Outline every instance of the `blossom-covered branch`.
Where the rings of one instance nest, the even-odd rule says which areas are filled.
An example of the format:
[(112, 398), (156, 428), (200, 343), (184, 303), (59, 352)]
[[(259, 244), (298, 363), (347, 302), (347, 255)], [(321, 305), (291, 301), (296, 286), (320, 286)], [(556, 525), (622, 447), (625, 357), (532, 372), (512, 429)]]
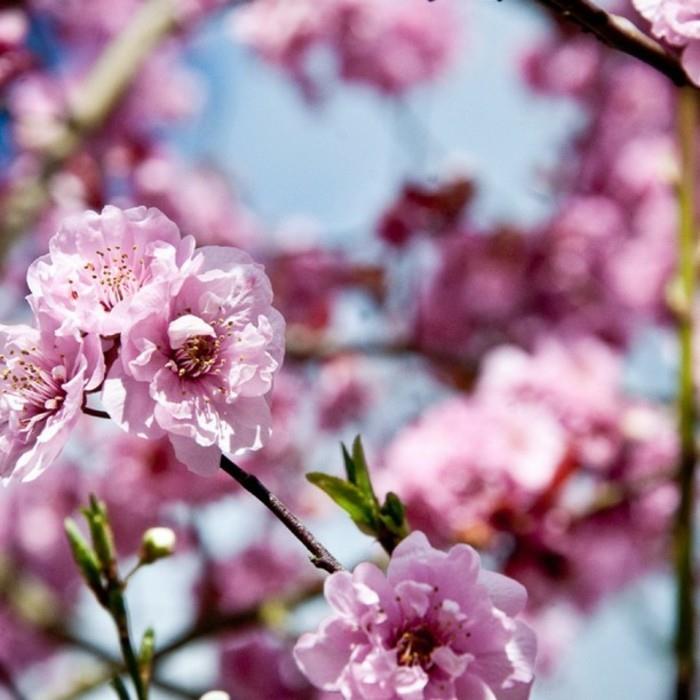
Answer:
[(536, 0), (556, 15), (577, 25), (586, 32), (590, 32), (606, 45), (640, 60), (666, 76), (677, 86), (692, 85), (681, 64), (680, 60), (656, 41), (640, 30), (626, 18), (607, 12), (588, 0)]

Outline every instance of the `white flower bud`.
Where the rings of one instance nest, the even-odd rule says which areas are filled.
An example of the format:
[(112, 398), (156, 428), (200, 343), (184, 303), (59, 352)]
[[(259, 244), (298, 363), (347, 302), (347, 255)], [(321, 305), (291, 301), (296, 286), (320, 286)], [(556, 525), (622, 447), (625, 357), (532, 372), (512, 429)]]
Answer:
[(230, 700), (229, 694), (223, 691), (218, 690), (214, 690), (208, 692), (201, 696), (200, 700)]
[(140, 554), (140, 561), (144, 564), (149, 564), (155, 562), (156, 560), (170, 556), (174, 552), (176, 544), (176, 535), (170, 528), (162, 527), (155, 527), (147, 530), (144, 534), (142, 540)]

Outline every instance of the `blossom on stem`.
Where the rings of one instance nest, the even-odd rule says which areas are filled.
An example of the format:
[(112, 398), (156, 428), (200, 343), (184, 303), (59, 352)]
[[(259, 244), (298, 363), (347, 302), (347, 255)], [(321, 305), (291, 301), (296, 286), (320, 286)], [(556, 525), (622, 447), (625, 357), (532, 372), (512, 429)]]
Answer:
[(107, 205), (100, 214), (90, 211), (66, 219), (58, 232), (50, 241), (48, 254), (36, 260), (29, 268), (27, 278), (33, 299), (40, 303), (60, 322), (59, 333), (69, 332), (73, 329), (107, 336), (121, 333), (131, 324), (135, 316), (149, 300), (155, 283), (177, 278), (191, 259), (194, 243), (192, 236), (182, 239), (176, 225), (155, 208), (137, 207), (125, 210)]
[(526, 591), (520, 584), (501, 575), (483, 570), (477, 553), (467, 545), (456, 545), (446, 553), (432, 548), (422, 532), (414, 532), (395, 549), (386, 575), (371, 563), (362, 563), (351, 573), (343, 571), (333, 574), (325, 581), (325, 597), (335, 612), (316, 632), (303, 635), (296, 644), (294, 653), (299, 667), (315, 686), (328, 691), (339, 691), (346, 700), (421, 700), (429, 698), (524, 700), (529, 697), (536, 652), (536, 640), (530, 628), (515, 618), (525, 607)]
[(139, 315), (122, 334), (120, 361), (114, 363), (105, 381), (103, 403), (110, 416), (126, 431), (145, 438), (153, 438), (168, 434), (178, 459), (199, 473), (211, 474), (217, 471), (221, 452), (231, 457), (249, 449), (259, 449), (269, 435), (271, 418), (268, 400), (274, 376), (281, 364), (284, 347), (284, 320), (272, 305), (272, 290), (261, 266), (255, 264), (247, 254), (232, 248), (209, 246), (199, 250), (189, 274), (173, 280), (161, 280)]
[(104, 377), (104, 362), (99, 339), (95, 335), (81, 338), (79, 334), (56, 335), (56, 321), (42, 312), (38, 312), (39, 328), (22, 325), (0, 327), (0, 478), (28, 481), (40, 475), (60, 453), (81, 414), (85, 391), (98, 387)]

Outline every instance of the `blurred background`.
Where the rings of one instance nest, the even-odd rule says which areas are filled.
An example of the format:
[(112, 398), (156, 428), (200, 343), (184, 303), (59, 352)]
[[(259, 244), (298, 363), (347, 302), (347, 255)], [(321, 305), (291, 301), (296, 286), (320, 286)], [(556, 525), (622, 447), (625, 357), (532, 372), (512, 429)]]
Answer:
[[(677, 455), (673, 410), (676, 355), (672, 314), (675, 223), (674, 89), (662, 76), (561, 24), (534, 3), (403, 0), (31, 0), (4, 3), (0, 18), (2, 322), (27, 318), (25, 272), (67, 215), (107, 204), (157, 206), (202, 244), (237, 245), (265, 264), (288, 328), (287, 359), (272, 396), (275, 429), (271, 443), (242, 462), (299, 512), (346, 567), (382, 554), (303, 474), (312, 470), (341, 473), (340, 444), (361, 433), (379, 491), (395, 490), (407, 504), (410, 521), (440, 547), (465, 541), (480, 549), (486, 563), (524, 582), (530, 593), (528, 619), (541, 637), (535, 700), (667, 697), (671, 686), (672, 578), (667, 568), (670, 518), (678, 498), (670, 478)], [(178, 534), (177, 555), (140, 572), (128, 588), (135, 633), (154, 625), (160, 653), (153, 698), (195, 698), (210, 688), (223, 688), (236, 700), (330, 698), (306, 686), (289, 655), (295, 637), (325, 615), (318, 576), (298, 544), (227, 478), (202, 479), (177, 462), (167, 443), (139, 441), (87, 415), (60, 461), (33, 483), (8, 485), (0, 495), (0, 698), (63, 699), (112, 697), (104, 685), (119, 654), (110, 621), (79, 583), (61, 525), (93, 491), (108, 504), (125, 570), (134, 562), (143, 530), (154, 525), (172, 526)], [(624, 4), (615, 10), (638, 21)]]

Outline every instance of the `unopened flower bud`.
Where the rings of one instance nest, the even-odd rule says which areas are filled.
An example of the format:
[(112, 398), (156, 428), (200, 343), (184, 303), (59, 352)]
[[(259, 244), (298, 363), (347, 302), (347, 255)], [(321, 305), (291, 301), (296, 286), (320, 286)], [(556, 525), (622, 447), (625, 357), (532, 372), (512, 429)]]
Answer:
[(215, 691), (210, 691), (201, 696), (200, 700), (230, 700), (229, 694), (223, 691), (217, 690), (213, 690)]
[(168, 557), (174, 552), (176, 544), (176, 535), (170, 528), (162, 527), (155, 527), (147, 530), (143, 535), (140, 552), (140, 562), (144, 564), (150, 564), (162, 558)]

